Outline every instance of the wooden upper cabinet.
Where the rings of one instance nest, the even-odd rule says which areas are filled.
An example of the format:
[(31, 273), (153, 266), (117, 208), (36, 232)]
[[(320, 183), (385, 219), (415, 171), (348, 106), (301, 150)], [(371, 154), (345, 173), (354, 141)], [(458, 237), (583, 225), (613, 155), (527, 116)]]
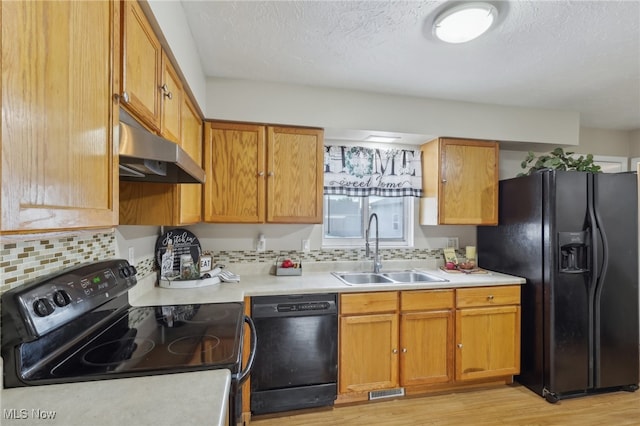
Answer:
[(265, 154), (266, 148), (265, 127), (260, 125), (247, 125), (215, 122), (205, 124), (204, 166), (207, 177), (204, 186), (204, 220), (208, 222), (218, 222), (259, 223), (264, 222), (265, 186)]
[(322, 223), (323, 191), (323, 167), (324, 163), (323, 138), (323, 131), (319, 129), (311, 129), (280, 127), (268, 127), (267, 170), (267, 222), (278, 223)]
[(120, 28), (119, 3), (113, 1), (91, 2), (24, 2), (2, 1), (1, 6), (2, 34), (2, 175), (0, 233), (10, 233), (115, 226), (118, 218), (118, 177), (117, 144), (113, 141), (118, 118), (118, 104), (113, 95), (120, 92), (119, 71)]
[[(184, 96), (181, 111), (182, 120), (181, 131), (181, 147), (202, 167), (203, 147), (203, 122), (193, 103), (189, 100), (188, 96)], [(197, 223), (202, 220), (202, 194), (203, 186), (199, 184), (178, 184), (179, 196), (179, 220), (180, 224)]]
[(163, 50), (162, 55), (162, 79), (160, 88), (161, 98), (161, 135), (167, 139), (177, 143), (181, 142), (182, 138), (181, 123), (182, 123), (183, 91), (181, 79), (174, 68), (169, 58)]
[(422, 145), (423, 160), (423, 197), (421, 201), (420, 223), (424, 225), (453, 224), (484, 225), (496, 225), (498, 221), (498, 206), (499, 150), (497, 142), (465, 139), (440, 138)]
[[(159, 132), (161, 117), (161, 102), (160, 98), (162, 49), (159, 41), (137, 1), (122, 1), (122, 42), (123, 46), (121, 104), (152, 130)], [(175, 135), (180, 135), (179, 130)]]
[(319, 129), (265, 126), (250, 124), (212, 122), (207, 124), (205, 135), (205, 170), (207, 174), (204, 193), (204, 220), (210, 222), (261, 223), (322, 223), (323, 147), (323, 131)]

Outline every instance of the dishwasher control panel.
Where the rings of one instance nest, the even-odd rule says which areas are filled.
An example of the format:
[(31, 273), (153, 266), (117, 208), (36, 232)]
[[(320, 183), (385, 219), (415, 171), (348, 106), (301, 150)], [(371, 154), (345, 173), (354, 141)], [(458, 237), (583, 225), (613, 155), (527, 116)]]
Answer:
[(258, 296), (252, 298), (252, 311), (251, 316), (255, 318), (266, 317), (289, 316), (331, 315), (337, 315), (337, 294), (306, 294), (304, 295), (268, 296)]
[(330, 303), (326, 302), (309, 302), (305, 303), (285, 303), (277, 305), (277, 312), (289, 312), (304, 311), (325, 310), (330, 309)]

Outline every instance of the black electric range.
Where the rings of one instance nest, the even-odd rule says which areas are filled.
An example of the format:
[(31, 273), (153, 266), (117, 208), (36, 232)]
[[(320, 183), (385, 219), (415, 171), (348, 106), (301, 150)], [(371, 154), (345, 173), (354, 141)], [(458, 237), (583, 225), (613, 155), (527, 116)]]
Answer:
[(164, 374), (213, 369), (229, 369), (232, 374), (232, 390), (230, 396), (230, 421), (235, 426), (237, 395), (253, 364), (255, 344), (247, 366), (242, 370), (242, 350), (244, 323), (249, 323), (255, 343), (255, 333), (251, 319), (245, 316), (243, 303), (222, 303), (133, 307), (128, 304), (128, 290), (136, 284), (135, 269), (125, 260), (111, 260), (76, 267), (55, 275), (9, 290), (2, 295), (2, 355), (4, 359), (4, 384), (5, 388)]

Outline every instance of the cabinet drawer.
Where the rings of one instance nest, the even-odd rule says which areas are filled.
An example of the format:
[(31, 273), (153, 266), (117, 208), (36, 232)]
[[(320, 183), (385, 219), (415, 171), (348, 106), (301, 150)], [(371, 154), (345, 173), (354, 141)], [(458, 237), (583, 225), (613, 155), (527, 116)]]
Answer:
[(464, 288), (456, 290), (456, 308), (483, 306), (510, 305), (520, 304), (520, 285), (512, 286), (494, 286), (486, 287)]
[(454, 307), (454, 290), (450, 289), (445, 290), (429, 290), (407, 291), (402, 292), (400, 298), (400, 307), (402, 311), (432, 310), (451, 309)]
[(342, 315), (367, 313), (390, 312), (397, 311), (398, 307), (398, 292), (373, 292), (371, 293), (342, 294), (340, 298), (340, 312)]

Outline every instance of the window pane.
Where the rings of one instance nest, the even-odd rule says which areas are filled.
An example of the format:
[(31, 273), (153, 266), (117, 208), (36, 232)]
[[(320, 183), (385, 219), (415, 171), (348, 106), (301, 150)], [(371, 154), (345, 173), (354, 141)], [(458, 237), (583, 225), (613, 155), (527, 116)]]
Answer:
[(324, 221), (325, 237), (332, 238), (363, 238), (364, 234), (363, 227), (363, 202), (364, 198), (335, 195), (327, 195), (326, 200), (325, 216)]
[[(381, 197), (369, 196), (369, 207), (370, 213), (376, 213), (378, 217), (380, 237), (382, 239), (404, 239), (404, 199), (401, 197)], [(375, 228), (371, 230), (370, 237), (375, 235)]]

